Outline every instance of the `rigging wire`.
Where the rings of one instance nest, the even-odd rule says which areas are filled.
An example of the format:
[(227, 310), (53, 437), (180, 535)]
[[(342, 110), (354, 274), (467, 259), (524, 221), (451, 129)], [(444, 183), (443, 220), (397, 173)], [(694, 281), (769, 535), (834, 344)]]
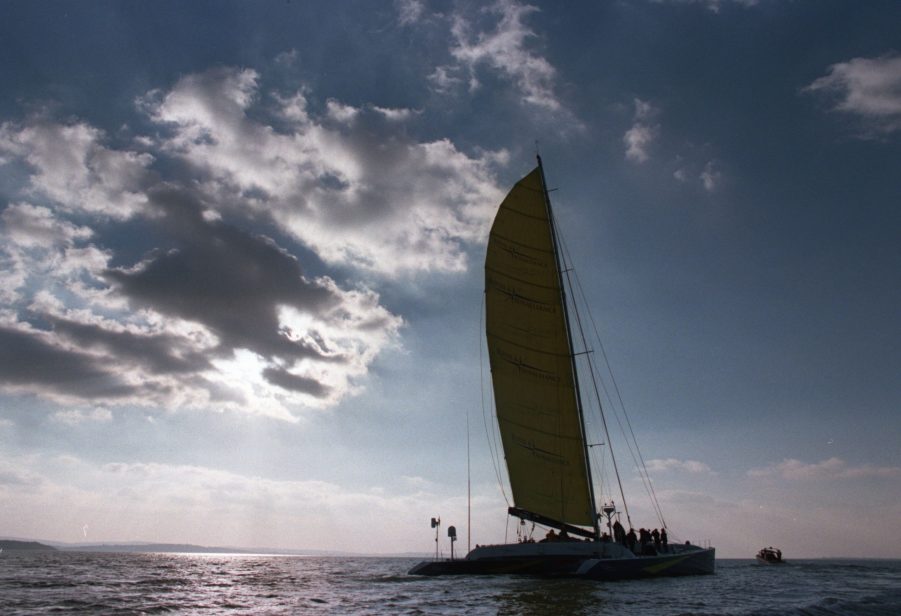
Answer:
[[(594, 338), (600, 347), (603, 359), (619, 403), (619, 408), (628, 428), (628, 435), (617, 410), (617, 406), (606, 385), (605, 379), (601, 378), (596, 366), (591, 360), (591, 352), (586, 352), (586, 360), (590, 370), (599, 412), (607, 440), (627, 519), (631, 526), (631, 522), (612, 444), (610, 440), (606, 418), (597, 384), (599, 379), (605, 396), (609, 403), (630, 454), (638, 470), (641, 479), (656, 515), (665, 529), (666, 523), (642, 454), (611, 366), (577, 271), (573, 268), (570, 254), (567, 245), (560, 237), (564, 257), (570, 264), (565, 268), (567, 280), (571, 290), (578, 291), (578, 297), (584, 306), (592, 327)], [(582, 339), (583, 348), (588, 351), (588, 347), (575, 294), (573, 306)], [(570, 272), (574, 275), (576, 284), (571, 283)]]
[[(618, 400), (622, 415), (625, 420), (629, 433), (628, 437), (620, 419), (619, 415), (615, 413), (616, 418), (637, 468), (656, 514), (662, 526), (667, 527), (664, 516), (654, 489), (653, 482), (650, 477), (627, 411), (617, 382), (615, 378), (602, 340), (599, 334), (596, 322), (591, 311), (587, 310), (595, 338), (599, 346), (605, 365)], [(574, 271), (578, 292), (584, 304), (588, 305), (578, 272)], [(598, 373), (597, 378), (601, 380), (605, 393), (615, 412), (616, 408), (602, 377)], [(631, 450), (634, 443), (635, 453)]]
[[(601, 402), (596, 379), (591, 378), (592, 384), (599, 407), (606, 440), (611, 453), (611, 459), (613, 463), (619, 489), (626, 515), (631, 525), (631, 520), (625, 495), (612, 444), (606, 419)], [(586, 352), (585, 356), (590, 368), (592, 365), (584, 330), (578, 306), (578, 302), (574, 296), (571, 304), (583, 348)], [(568, 252), (558, 233), (558, 243), (563, 249), (561, 253), (563, 269), (571, 294), (574, 289), (570, 275), (572, 269), (569, 264)], [(552, 228), (556, 230), (557, 226), (552, 219)], [(592, 367), (591, 372), (593, 377), (595, 372)], [(549, 211), (550, 216), (554, 215)]]

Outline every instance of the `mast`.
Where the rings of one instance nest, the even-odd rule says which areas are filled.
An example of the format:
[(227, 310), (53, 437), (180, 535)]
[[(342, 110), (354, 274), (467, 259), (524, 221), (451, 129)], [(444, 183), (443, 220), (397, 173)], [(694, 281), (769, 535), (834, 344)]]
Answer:
[(588, 448), (584, 416), (576, 362), (574, 351), (571, 327), (567, 306), (566, 294), (563, 279), (563, 265), (557, 239), (557, 233), (542, 163), (540, 155), (536, 155), (538, 164), (546, 209), (550, 226), (551, 238), (558, 275), (563, 312), (563, 316), (569, 347), (579, 421), (582, 437), (582, 445), (588, 483), (592, 522), (595, 533), (595, 539), (599, 541), (601, 536)]

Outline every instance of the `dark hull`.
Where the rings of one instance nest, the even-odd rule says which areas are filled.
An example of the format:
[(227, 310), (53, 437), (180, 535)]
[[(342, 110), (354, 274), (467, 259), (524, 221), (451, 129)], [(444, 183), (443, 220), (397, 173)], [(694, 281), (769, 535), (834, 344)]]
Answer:
[(420, 563), (410, 570), (409, 574), (430, 576), (447, 575), (474, 575), (513, 574), (547, 576), (579, 577), (598, 580), (638, 579), (645, 578), (713, 574), (715, 570), (715, 550), (711, 548), (668, 554), (630, 558), (586, 558), (582, 556), (508, 556), (496, 558), (481, 558), (476, 560), (426, 561)]
[(547, 576), (575, 575), (579, 567), (585, 561), (584, 557), (565, 557), (526, 556), (522, 557), (487, 558), (476, 560), (467, 560), (423, 561), (410, 570), (408, 574), (429, 576), (448, 575), (477, 575), (510, 574), (540, 575)]
[(689, 552), (641, 557), (634, 559), (601, 559), (585, 571), (583, 566), (582, 577), (599, 580), (633, 579), (715, 574), (715, 548), (709, 548)]

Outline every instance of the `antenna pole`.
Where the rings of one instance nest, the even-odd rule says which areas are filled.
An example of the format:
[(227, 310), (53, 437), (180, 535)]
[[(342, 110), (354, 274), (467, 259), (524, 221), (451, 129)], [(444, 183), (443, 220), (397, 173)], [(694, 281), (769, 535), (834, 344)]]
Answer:
[(567, 307), (566, 295), (562, 273), (564, 269), (557, 239), (557, 233), (555, 225), (542, 162), (540, 155), (536, 155), (540, 173), (546, 208), (550, 226), (552, 243), (556, 260), (563, 310), (563, 316), (571, 355), (570, 355), (579, 420), (582, 437), (582, 444), (589, 490), (592, 523), (595, 533), (595, 539), (599, 540), (601, 536), (589, 455), (584, 415), (575, 357), (573, 353), (573, 344), (571, 327)]
[(470, 466), (471, 462), (470, 449), (470, 436), (469, 413), (469, 409), (467, 405), (466, 420), (466, 430), (467, 434), (466, 438), (467, 448), (467, 552), (471, 551), (471, 475)]

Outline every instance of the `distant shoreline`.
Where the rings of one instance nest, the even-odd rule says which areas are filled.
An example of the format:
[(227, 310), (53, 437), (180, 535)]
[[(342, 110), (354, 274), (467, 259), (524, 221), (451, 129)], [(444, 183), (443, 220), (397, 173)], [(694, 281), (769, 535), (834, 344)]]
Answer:
[(12, 551), (58, 551), (58, 548), (35, 541), (0, 540), (0, 549)]
[(368, 553), (310, 549), (295, 549), (215, 547), (186, 544), (131, 542), (115, 543), (68, 543), (53, 541), (47, 541), (0, 539), (0, 549), (14, 551), (52, 551), (75, 552), (116, 553), (168, 553), (257, 555), (280, 556), (361, 557), (384, 558), (428, 558), (428, 553), (373, 554)]

